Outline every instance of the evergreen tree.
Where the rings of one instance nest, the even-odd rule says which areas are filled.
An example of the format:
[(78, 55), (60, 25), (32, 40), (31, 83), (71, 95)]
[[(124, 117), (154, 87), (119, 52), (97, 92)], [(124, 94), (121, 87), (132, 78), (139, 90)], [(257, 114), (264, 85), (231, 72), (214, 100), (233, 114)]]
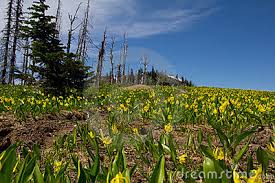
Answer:
[(13, 42), (12, 47), (11, 60), (10, 65), (9, 80), (9, 84), (14, 83), (15, 66), (16, 62), (16, 54), (18, 43), (18, 41), (20, 33), (20, 28), (19, 28), (22, 23), (22, 18), (21, 20), (23, 13), (22, 9), (23, 7), (23, 0), (17, 0), (16, 3), (15, 20), (14, 27)]
[(70, 89), (75, 88), (79, 90), (83, 89), (84, 85), (84, 80), (87, 76), (87, 72), (88, 68), (83, 65), (84, 64), (77, 60), (75, 60), (76, 55), (71, 53), (65, 54), (64, 49), (57, 36), (58, 32), (56, 29), (55, 17), (53, 16), (46, 15), (46, 11), (48, 10), (49, 6), (45, 4), (45, 0), (40, 0), (33, 3), (32, 7), (29, 8), (30, 12), (30, 17), (27, 23), (28, 26), (27, 33), (30, 38), (32, 42), (31, 47), (31, 57), (34, 63), (31, 67), (31, 69), (35, 74), (35, 78), (40, 80), (42, 86), (47, 93), (51, 93), (55, 95), (66, 95)]
[(3, 58), (3, 63), (1, 76), (1, 80), (2, 84), (6, 84), (6, 79), (8, 63), (9, 55), (9, 47), (11, 36), (12, 30), (11, 32), (12, 26), (12, 20), (13, 6), (14, 0), (9, 0), (7, 14), (7, 23), (4, 30), (4, 34), (3, 39), (4, 43)]

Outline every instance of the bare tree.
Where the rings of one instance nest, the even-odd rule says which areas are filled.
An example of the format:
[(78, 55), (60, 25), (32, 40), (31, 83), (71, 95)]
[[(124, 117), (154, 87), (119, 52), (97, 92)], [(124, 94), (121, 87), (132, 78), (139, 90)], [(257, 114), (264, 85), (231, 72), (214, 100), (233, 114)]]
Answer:
[(99, 87), (100, 86), (101, 76), (102, 76), (103, 62), (105, 53), (106, 41), (106, 29), (105, 29), (102, 42), (101, 43), (101, 47), (99, 51), (98, 60), (96, 74), (96, 84), (95, 82), (96, 87)]
[(117, 83), (121, 83), (121, 79), (122, 75), (121, 70), (121, 64), (118, 64), (117, 67)]
[(67, 53), (70, 53), (72, 38), (73, 40), (73, 32), (81, 25), (79, 24), (78, 26), (74, 26), (74, 23), (77, 18), (77, 14), (79, 10), (82, 3), (80, 3), (77, 8), (74, 15), (68, 14), (69, 19), (70, 23), (70, 26), (68, 32), (68, 36), (67, 49)]
[(110, 63), (111, 67), (110, 78), (110, 83), (113, 84), (114, 78), (114, 62), (113, 60), (114, 56), (113, 54), (115, 42), (115, 38), (113, 35), (111, 38), (112, 43), (111, 41), (110, 56)]
[(59, 36), (59, 34), (61, 27), (61, 19), (62, 21), (61, 12), (61, 7), (62, 3), (61, 5), (61, 0), (58, 0), (58, 4), (56, 13), (56, 17), (54, 18), (56, 18), (55, 23), (56, 21), (56, 29), (58, 33), (57, 36)]
[(147, 80), (147, 68), (149, 63), (147, 55), (144, 54), (141, 59), (143, 61), (141, 62), (143, 66), (143, 73), (142, 80), (142, 84), (146, 84)]
[(2, 84), (6, 84), (6, 78), (8, 62), (9, 54), (9, 45), (11, 37), (12, 19), (12, 13), (14, 0), (10, 0), (8, 4), (7, 17), (7, 23), (4, 32), (4, 44), (3, 59), (2, 76), (1, 80)]
[(122, 83), (126, 82), (126, 60), (128, 52), (127, 34), (125, 31), (123, 38), (123, 43), (121, 51), (121, 56), (122, 72)]
[(27, 79), (29, 72), (28, 73), (29, 59), (29, 53), (30, 47), (29, 38), (27, 37), (26, 36), (25, 41), (23, 48), (24, 52), (23, 50), (23, 59), (22, 72), (21, 85), (24, 84), (26, 84)]
[(14, 76), (16, 60), (16, 54), (18, 43), (18, 42), (20, 31), (19, 27), (21, 22), (21, 18), (23, 14), (22, 7), (23, 9), (23, 0), (17, 0), (16, 3), (15, 21), (14, 27), (14, 31), (13, 40), (12, 49), (10, 65), (9, 80), (8, 84), (14, 83)]
[(89, 36), (89, 29), (88, 31), (89, 20), (90, 4), (90, 0), (88, 0), (85, 15), (83, 20), (81, 29), (80, 29), (78, 41), (78, 45), (76, 53), (78, 57), (78, 59), (82, 60), (84, 64), (87, 56), (87, 47)]

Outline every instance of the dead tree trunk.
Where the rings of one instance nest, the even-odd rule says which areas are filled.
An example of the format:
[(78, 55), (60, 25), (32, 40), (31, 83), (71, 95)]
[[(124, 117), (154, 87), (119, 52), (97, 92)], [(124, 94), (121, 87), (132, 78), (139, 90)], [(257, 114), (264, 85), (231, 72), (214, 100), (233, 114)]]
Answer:
[(29, 43), (29, 39), (27, 38), (25, 38), (25, 41), (23, 49), (24, 49), (23, 58), (22, 72), (21, 85), (24, 84), (25, 86), (27, 79), (28, 72), (29, 52), (29, 47), (30, 47)]
[(11, 36), (12, 17), (13, 4), (15, 2), (12, 0), (10, 0), (8, 4), (7, 19), (7, 23), (5, 28), (4, 39), (4, 45), (3, 60), (2, 75), (1, 80), (2, 84), (6, 84), (6, 78), (8, 62), (9, 52), (9, 44)]
[(95, 83), (97, 88), (99, 88), (102, 74), (103, 64), (104, 57), (105, 53), (106, 39), (106, 29), (105, 29), (103, 37), (103, 42), (102, 40), (100, 51), (99, 49), (98, 61), (97, 66), (96, 79), (96, 83)]
[(124, 37), (121, 54), (123, 55), (121, 55), (122, 63), (122, 83), (125, 83), (126, 81), (126, 61), (128, 49), (127, 37), (126, 39), (127, 34), (125, 33), (124, 32)]
[(87, 49), (89, 34), (88, 26), (89, 24), (89, 20), (90, 4), (90, 0), (88, 0), (87, 6), (84, 18), (82, 23), (82, 27), (81, 27), (79, 35), (77, 51), (76, 52), (78, 59), (82, 61), (84, 63), (86, 59), (87, 55)]
[(70, 53), (71, 46), (71, 42), (73, 38), (73, 33), (79, 26), (79, 25), (75, 27), (74, 28), (74, 23), (77, 17), (77, 14), (81, 5), (81, 2), (78, 6), (77, 10), (76, 10), (74, 15), (73, 16), (70, 14), (68, 15), (70, 22), (70, 26), (68, 32), (68, 36), (67, 49), (67, 53)]
[(22, 6), (23, 0), (17, 0), (16, 5), (15, 19), (14, 32), (13, 41), (11, 57), (10, 66), (9, 78), (9, 82), (7, 83), (11, 84), (14, 83), (14, 76), (16, 60), (17, 42), (19, 37), (20, 29), (19, 31), (20, 19), (22, 15)]
[(113, 62), (114, 55), (113, 54), (115, 42), (115, 37), (114, 36), (110, 39), (112, 39), (110, 51), (110, 63), (111, 67), (110, 78), (110, 83), (113, 84), (114, 78), (114, 60)]
[(142, 58), (143, 69), (142, 84), (146, 84), (147, 82), (147, 67), (149, 63), (148, 60), (148, 58), (145, 54)]
[(121, 79), (122, 75), (121, 70), (121, 64), (118, 64), (117, 67), (117, 83), (121, 83)]
[(58, 4), (56, 13), (56, 17), (54, 18), (56, 18), (55, 23), (56, 21), (56, 25), (57, 35), (55, 36), (59, 37), (59, 33), (61, 28), (61, 19), (62, 21), (61, 12), (61, 0), (58, 0)]

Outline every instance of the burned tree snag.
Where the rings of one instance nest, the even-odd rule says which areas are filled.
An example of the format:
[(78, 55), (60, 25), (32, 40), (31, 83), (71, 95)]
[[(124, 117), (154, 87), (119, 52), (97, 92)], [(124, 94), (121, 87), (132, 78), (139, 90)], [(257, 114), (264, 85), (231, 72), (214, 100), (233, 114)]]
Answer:
[(102, 76), (103, 62), (105, 53), (106, 41), (106, 29), (105, 29), (102, 42), (101, 43), (101, 47), (99, 51), (98, 60), (96, 74), (96, 87), (99, 87), (100, 86), (101, 76)]

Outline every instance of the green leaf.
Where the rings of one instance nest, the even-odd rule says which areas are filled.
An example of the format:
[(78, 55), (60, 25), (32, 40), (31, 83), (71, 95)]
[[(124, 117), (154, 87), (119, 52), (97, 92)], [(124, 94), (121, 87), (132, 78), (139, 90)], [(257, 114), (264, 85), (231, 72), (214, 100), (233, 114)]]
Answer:
[(259, 163), (262, 164), (263, 168), (263, 172), (264, 170), (265, 174), (268, 168), (269, 162), (269, 158), (267, 153), (260, 147), (259, 147), (256, 152), (256, 156)]
[(198, 136), (197, 135), (197, 140), (200, 146), (201, 142), (202, 144), (203, 135), (202, 131), (203, 130), (199, 129)]
[(168, 139), (169, 145), (169, 147), (171, 151), (170, 154), (171, 152), (171, 156), (172, 160), (176, 166), (177, 160), (176, 161), (177, 154), (173, 139), (171, 135), (170, 134)]
[(36, 155), (38, 159), (39, 158), (41, 157), (41, 154), (39, 146), (36, 144), (33, 145), (33, 151), (35, 157)]
[(99, 151), (97, 147), (97, 153), (94, 160), (93, 164), (91, 168), (92, 182), (95, 183), (96, 179), (100, 169), (100, 160)]
[(237, 154), (236, 156), (235, 154), (234, 161), (236, 165), (247, 151), (250, 143), (251, 142), (248, 142)]
[[(1, 156), (2, 158), (0, 161), (0, 178), (1, 182), (5, 183), (9, 183), (12, 182), (12, 177), (13, 169), (16, 163), (16, 151), (17, 145), (11, 145), (8, 149), (0, 154), (0, 158)], [(19, 159), (18, 161), (20, 161)]]
[(34, 182), (39, 183), (44, 183), (44, 179), (42, 174), (37, 163), (36, 164), (34, 170)]
[(258, 127), (255, 127), (251, 129), (251, 130), (243, 132), (243, 133), (237, 136), (232, 145), (232, 148), (235, 149), (236, 149), (236, 148), (240, 143), (242, 141), (253, 134), (253, 133), (257, 132), (254, 130)]
[(150, 180), (150, 183), (163, 183), (165, 178), (165, 161), (164, 156), (161, 156), (159, 161), (157, 165), (154, 170)]
[(208, 157), (212, 159), (214, 159), (213, 154), (213, 153), (212, 149), (209, 148), (203, 145), (200, 145), (199, 150), (200, 148), (200, 150), (204, 155), (204, 156)]
[(253, 171), (253, 159), (251, 154), (249, 154), (247, 158), (247, 170), (246, 170), (248, 174), (249, 174), (252, 169)]
[(87, 181), (85, 172), (81, 164), (82, 163), (79, 163), (80, 173), (79, 180), (78, 178), (78, 183), (86, 183)]
[(32, 178), (34, 170), (36, 163), (36, 156), (32, 158), (29, 161), (28, 158), (29, 155), (28, 154), (24, 161), (20, 170), (20, 173), (17, 175), (16, 180), (17, 183), (24, 183), (30, 181)]
[(130, 177), (132, 177), (135, 172), (137, 168), (137, 164), (135, 164), (130, 170)]
[(207, 140), (209, 148), (210, 147), (212, 147), (212, 139), (210, 135), (207, 135)]
[(204, 178), (206, 183), (221, 183), (221, 180), (216, 177), (213, 176), (215, 173), (217, 176), (218, 170), (216, 170), (216, 169), (214, 161), (207, 157), (205, 157), (203, 164), (203, 169), (205, 177)]

